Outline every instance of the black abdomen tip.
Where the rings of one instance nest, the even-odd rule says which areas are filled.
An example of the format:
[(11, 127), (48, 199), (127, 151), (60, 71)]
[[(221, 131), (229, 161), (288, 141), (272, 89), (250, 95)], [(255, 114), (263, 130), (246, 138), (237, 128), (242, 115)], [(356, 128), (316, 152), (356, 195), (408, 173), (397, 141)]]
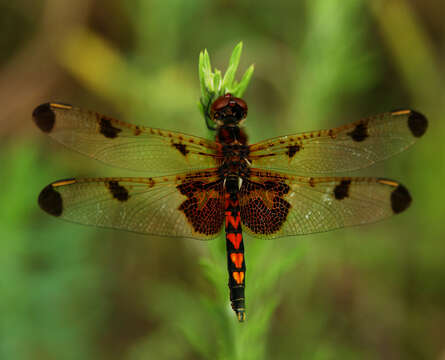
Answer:
[(399, 185), (392, 191), (391, 196), (391, 206), (394, 213), (397, 214), (402, 212), (408, 208), (410, 206), (412, 199), (407, 189), (402, 185)]
[(52, 185), (47, 185), (41, 192), (38, 198), (38, 203), (42, 210), (52, 215), (57, 217), (61, 215), (63, 210), (63, 205), (62, 198), (59, 192), (56, 191)]
[(415, 137), (420, 137), (425, 133), (428, 126), (428, 121), (426, 117), (422, 114), (416, 111), (411, 111), (411, 113), (408, 118), (408, 125), (412, 133)]
[(47, 133), (51, 132), (54, 126), (55, 122), (55, 114), (50, 105), (50, 103), (42, 104), (35, 108), (32, 114), (34, 122), (43, 132)]

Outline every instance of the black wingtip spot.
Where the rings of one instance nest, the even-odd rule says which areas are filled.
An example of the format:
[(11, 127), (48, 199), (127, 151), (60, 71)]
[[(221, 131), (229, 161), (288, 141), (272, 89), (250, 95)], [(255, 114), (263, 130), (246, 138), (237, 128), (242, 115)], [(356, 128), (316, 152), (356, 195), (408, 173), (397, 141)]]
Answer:
[(341, 200), (349, 196), (349, 186), (351, 182), (350, 180), (342, 180), (339, 185), (337, 185), (334, 189), (334, 193), (335, 199), (340, 200)]
[(47, 185), (41, 192), (38, 198), (38, 203), (41, 209), (49, 214), (58, 217), (62, 215), (63, 209), (63, 202), (60, 193), (56, 191), (52, 185)]
[(49, 103), (45, 103), (40, 105), (35, 108), (32, 114), (34, 122), (38, 126), (40, 130), (46, 133), (51, 132), (54, 126), (55, 122), (55, 114), (51, 107)]
[(411, 111), (411, 113), (408, 118), (408, 124), (409, 128), (414, 136), (416, 137), (420, 137), (426, 132), (428, 125), (428, 121), (426, 117), (422, 114), (416, 111)]
[(407, 189), (402, 185), (399, 185), (392, 191), (391, 196), (391, 206), (394, 213), (397, 214), (402, 212), (408, 208), (410, 206), (412, 199)]

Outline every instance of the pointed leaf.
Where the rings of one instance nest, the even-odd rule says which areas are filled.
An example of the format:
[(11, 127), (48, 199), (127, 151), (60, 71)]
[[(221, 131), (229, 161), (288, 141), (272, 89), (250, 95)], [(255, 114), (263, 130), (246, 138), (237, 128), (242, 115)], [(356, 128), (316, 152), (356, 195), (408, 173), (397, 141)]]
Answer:
[(238, 68), (242, 51), (242, 42), (241, 42), (237, 44), (237, 45), (234, 49), (230, 58), (228, 67), (224, 76), (223, 81), (223, 86), (225, 89), (232, 88), (236, 72)]

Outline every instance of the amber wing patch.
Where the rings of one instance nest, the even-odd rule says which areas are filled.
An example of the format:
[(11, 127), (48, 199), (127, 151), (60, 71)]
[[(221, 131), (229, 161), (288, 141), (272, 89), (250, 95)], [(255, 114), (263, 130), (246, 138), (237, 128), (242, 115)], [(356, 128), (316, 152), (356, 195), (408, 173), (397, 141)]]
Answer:
[(244, 225), (250, 229), (253, 233), (260, 234), (272, 234), (278, 231), (282, 226), (286, 219), (291, 207), (288, 201), (283, 198), (289, 191), (289, 186), (283, 181), (277, 179), (272, 181), (266, 181), (262, 183), (245, 180), (240, 190), (240, 200), (241, 218)]
[(196, 233), (207, 235), (213, 235), (220, 232), (224, 221), (224, 190), (223, 181), (219, 180), (215, 182), (207, 183), (198, 180), (181, 183), (177, 188), (181, 194), (188, 198), (179, 206), (179, 210), (184, 214)]

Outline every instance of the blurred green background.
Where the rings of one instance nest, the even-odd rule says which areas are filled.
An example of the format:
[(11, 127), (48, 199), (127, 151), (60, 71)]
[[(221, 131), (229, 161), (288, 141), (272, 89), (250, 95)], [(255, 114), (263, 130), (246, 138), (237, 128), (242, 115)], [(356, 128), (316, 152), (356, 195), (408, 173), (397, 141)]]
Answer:
[[(83, 0), (1, 1), (0, 6), (0, 175), (0, 359), (318, 359), (445, 359), (445, 232), (444, 228), (445, 110), (445, 25), (441, 1), (401, 0), (311, 0), (299, 1), (195, 0)], [(214, 65), (224, 71), (231, 51), (239, 41), (245, 42), (240, 71), (255, 63), (255, 72), (244, 99), (250, 104), (247, 128), (252, 142), (274, 136), (335, 126), (392, 109), (410, 107), (425, 113), (431, 122), (427, 134), (412, 149), (363, 173), (398, 179), (410, 189), (414, 201), (408, 212), (377, 224), (316, 235), (272, 241), (246, 240), (248, 322), (239, 325), (229, 306), (224, 239), (208, 242), (150, 237), (65, 223), (46, 215), (37, 207), (37, 196), (43, 187), (54, 180), (75, 176), (133, 175), (107, 167), (64, 148), (39, 132), (30, 119), (34, 106), (50, 100), (74, 104), (135, 123), (209, 136), (197, 107), (199, 88), (197, 65), (199, 51), (207, 47)]]

